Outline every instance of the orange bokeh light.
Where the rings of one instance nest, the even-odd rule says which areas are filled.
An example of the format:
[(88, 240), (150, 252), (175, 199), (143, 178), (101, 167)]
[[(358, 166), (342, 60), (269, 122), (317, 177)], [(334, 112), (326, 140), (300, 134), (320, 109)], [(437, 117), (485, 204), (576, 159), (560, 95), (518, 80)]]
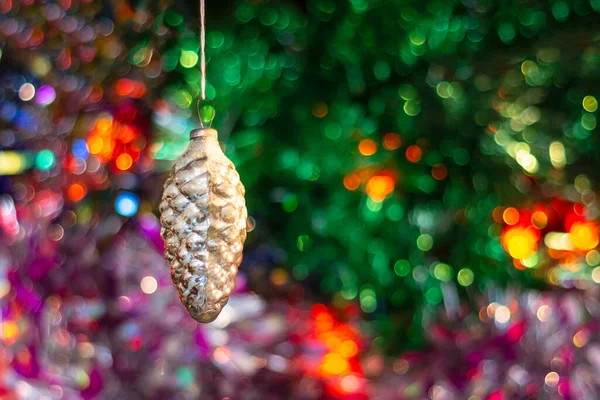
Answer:
[(525, 228), (518, 226), (507, 229), (502, 235), (502, 243), (507, 252), (515, 259), (522, 259), (534, 253), (537, 249), (537, 243), (539, 236), (536, 230), (532, 227)]
[(381, 175), (375, 175), (370, 178), (367, 183), (366, 188), (366, 193), (373, 201), (378, 202), (382, 202), (389, 194), (393, 192), (395, 187), (395, 183), (393, 179), (389, 176)]
[(545, 228), (548, 222), (548, 216), (542, 211), (537, 211), (532, 214), (531, 221), (532, 225), (539, 229), (541, 229)]
[(222, 346), (216, 348), (213, 354), (215, 361), (220, 364), (225, 364), (230, 360), (231, 356), (231, 352), (228, 347), (224, 346)]
[(314, 116), (318, 118), (322, 118), (326, 116), (328, 112), (328, 105), (322, 102), (318, 102), (312, 105), (311, 111)]
[(94, 85), (91, 89), (88, 98), (89, 101), (94, 103), (99, 102), (102, 98), (104, 93), (102, 88), (98, 85)]
[(514, 225), (518, 223), (519, 221), (519, 211), (513, 207), (508, 207), (510, 208), (505, 209), (503, 213), (503, 219), (506, 224), (510, 225)]
[(103, 140), (101, 137), (97, 136), (90, 136), (87, 141), (88, 147), (90, 154), (98, 154), (102, 151), (103, 145)]
[(141, 98), (145, 94), (146, 90), (144, 83), (136, 81), (135, 80), (133, 87), (133, 89), (131, 93), (131, 97), (134, 98)]
[(355, 356), (358, 352), (358, 347), (356, 343), (354, 341), (350, 340), (344, 340), (339, 347), (339, 351), (341, 355), (347, 358), (349, 358)]
[(285, 284), (288, 282), (289, 278), (288, 272), (281, 268), (277, 268), (273, 269), (270, 275), (270, 279), (273, 284), (277, 286), (280, 286)]
[(412, 145), (407, 148), (406, 152), (406, 156), (407, 160), (413, 163), (416, 163), (421, 160), (422, 156), (422, 151), (420, 147), (416, 145)]
[(400, 135), (396, 133), (387, 133), (383, 138), (382, 143), (383, 141), (383, 147), (388, 150), (394, 150), (398, 149), (401, 145), (402, 143), (402, 139)]
[(19, 335), (19, 328), (15, 321), (7, 320), (0, 324), (0, 338), (3, 340), (5, 344), (10, 345), (14, 343), (17, 339)]
[(113, 122), (112, 118), (108, 118), (104, 117), (105, 118), (99, 118), (96, 122), (95, 129), (100, 133), (105, 133), (113, 126)]
[(326, 331), (330, 330), (333, 326), (333, 320), (332, 316), (326, 313), (320, 313), (315, 319), (315, 326), (317, 331), (320, 332)]
[(31, 33), (29, 38), (28, 45), (32, 46), (36, 46), (43, 42), (44, 36), (44, 32), (40, 29), (38, 28), (34, 28)]
[(119, 79), (115, 85), (115, 92), (120, 96), (126, 96), (130, 94), (131, 94), (134, 89), (134, 83), (132, 80), (125, 78), (121, 78), (123, 79)]
[(328, 393), (335, 393), (337, 397), (344, 394), (359, 392), (363, 386), (362, 373), (360, 365), (356, 357), (359, 349), (356, 340), (356, 333), (350, 325), (337, 321), (328, 309), (323, 304), (317, 304), (312, 307), (311, 315), (314, 321), (314, 329), (312, 333), (317, 341), (323, 346), (324, 350), (317, 365), (311, 363), (306, 364), (310, 372), (322, 379), (329, 380), (326, 385)]
[(130, 169), (134, 163), (139, 159), (141, 151), (140, 148), (146, 147), (146, 141), (139, 130), (133, 125), (116, 122), (110, 115), (105, 115), (98, 118), (87, 139), (87, 143), (90, 153), (97, 156), (102, 163), (114, 162), (113, 167), (118, 171), (125, 171)]
[(68, 195), (69, 199), (73, 201), (74, 202), (78, 202), (82, 200), (85, 196), (87, 192), (87, 191), (84, 185), (80, 183), (74, 183), (69, 187), (67, 195)]
[(127, 125), (121, 125), (117, 131), (116, 132), (116, 139), (123, 143), (128, 143), (134, 140), (137, 136), (137, 135), (133, 128)]
[(359, 147), (358, 148), (360, 153), (365, 156), (370, 156), (376, 153), (377, 149), (377, 146), (376, 142), (370, 139), (364, 139), (359, 143)]
[(121, 153), (117, 158), (115, 162), (116, 165), (120, 170), (125, 171), (132, 167), (133, 161), (132, 157), (129, 154), (125, 153)]
[(586, 251), (591, 250), (597, 247), (599, 242), (598, 230), (596, 225), (592, 222), (576, 222), (572, 224), (569, 234), (571, 242), (575, 248)]
[(343, 180), (343, 183), (346, 189), (353, 191), (357, 189), (359, 186), (361, 182), (360, 177), (355, 173), (350, 173), (345, 176)]
[(495, 222), (500, 223), (504, 222), (503, 221), (503, 215), (504, 209), (502, 206), (498, 206), (496, 207), (495, 207), (492, 213), (493, 218)]
[(338, 376), (347, 374), (350, 370), (350, 365), (347, 360), (338, 353), (330, 352), (325, 355), (320, 368), (322, 373), (324, 377), (331, 376)]
[(445, 165), (441, 164), (437, 164), (432, 167), (432, 176), (437, 180), (443, 180), (447, 177), (448, 173), (447, 167)]

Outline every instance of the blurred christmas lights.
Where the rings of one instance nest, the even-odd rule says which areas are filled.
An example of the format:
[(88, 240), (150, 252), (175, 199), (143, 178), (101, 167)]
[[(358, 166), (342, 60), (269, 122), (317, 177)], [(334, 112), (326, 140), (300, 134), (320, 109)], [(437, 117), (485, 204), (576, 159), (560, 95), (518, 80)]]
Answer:
[[(183, 2), (152, 5), (117, 2), (107, 9), (96, 2), (0, 2), (0, 91), (0, 236), (0, 297), (3, 302), (0, 329), (4, 353), (0, 393), (20, 398), (65, 398), (174, 396), (186, 398), (235, 396), (236, 391), (267, 400), (270, 393), (292, 393), (300, 398), (370, 398), (497, 399), (513, 397), (595, 399), (597, 292), (600, 275), (596, 163), (599, 51), (593, 24), (600, 8), (597, 1), (568, 1), (513, 6), (467, 3), (351, 2), (345, 5), (309, 0), (305, 11), (288, 4), (238, 2), (206, 32), (209, 61), (207, 94), (218, 110), (215, 124), (223, 134), (224, 146), (247, 182), (251, 214), (251, 244), (241, 276), (268, 301), (241, 290), (213, 327), (197, 330), (173, 303), (154, 211), (163, 173), (185, 148), (188, 130), (198, 126), (193, 105), (199, 91), (196, 18)], [(430, 350), (404, 354), (391, 360), (382, 355), (428, 342)], [(549, 293), (541, 294), (525, 289), (543, 284)], [(318, 295), (330, 302), (308, 309)], [(551, 293), (557, 285), (571, 294)], [(511, 282), (520, 296), (504, 289)]]

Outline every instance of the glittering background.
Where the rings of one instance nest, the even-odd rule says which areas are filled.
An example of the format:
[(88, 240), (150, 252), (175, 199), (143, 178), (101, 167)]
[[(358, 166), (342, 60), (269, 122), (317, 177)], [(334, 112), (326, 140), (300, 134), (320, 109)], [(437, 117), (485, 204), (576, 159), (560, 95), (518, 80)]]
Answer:
[(433, 400), (596, 399), (600, 386), (600, 296), (599, 208), (595, 193), (600, 159), (597, 125), (600, 69), (600, 0), (565, 0), (516, 2), (464, 0), (411, 2), (406, 0), (211, 1), (207, 2), (207, 94), (217, 108), (215, 124), (227, 155), (235, 162), (247, 189), (249, 241), (233, 298), (213, 325), (197, 325), (179, 303), (163, 258), (157, 213), (162, 184), (170, 167), (186, 146), (190, 130), (198, 127), (194, 104), (199, 95), (198, 8), (194, 1), (1, 0), (0, 17), (0, 399), (429, 399)]

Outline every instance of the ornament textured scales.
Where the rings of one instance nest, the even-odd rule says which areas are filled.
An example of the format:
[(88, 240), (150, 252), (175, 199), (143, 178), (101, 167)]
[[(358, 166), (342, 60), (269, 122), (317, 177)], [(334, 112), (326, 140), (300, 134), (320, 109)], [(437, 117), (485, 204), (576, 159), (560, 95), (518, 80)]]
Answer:
[(217, 139), (217, 132), (213, 129), (200, 129), (192, 131), (189, 146), (177, 161), (164, 186), (162, 201), (159, 207), (161, 215), (161, 235), (165, 243), (165, 258), (170, 265), (172, 280), (178, 290), (180, 299), (192, 317), (200, 322), (207, 323), (216, 319), (234, 289), (237, 272), (242, 259), (243, 244), (246, 238), (246, 225), (247, 213), (244, 196), (245, 189), (233, 164), (222, 152)]

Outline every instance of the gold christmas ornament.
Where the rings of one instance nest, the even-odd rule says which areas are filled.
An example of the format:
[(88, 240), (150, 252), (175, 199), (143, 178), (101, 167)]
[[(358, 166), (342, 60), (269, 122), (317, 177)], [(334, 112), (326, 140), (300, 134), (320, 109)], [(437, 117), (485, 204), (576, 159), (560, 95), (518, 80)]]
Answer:
[(191, 131), (189, 146), (176, 162), (164, 185), (162, 201), (159, 207), (161, 215), (161, 235), (165, 243), (165, 259), (170, 264), (172, 280), (178, 290), (180, 299), (192, 317), (200, 322), (207, 323), (215, 320), (227, 302), (235, 286), (235, 280), (242, 257), (243, 244), (246, 238), (246, 226), (247, 212), (244, 199), (245, 189), (233, 164), (224, 154), (217, 139), (217, 131), (211, 128), (215, 110), (205, 94), (206, 78), (204, 13), (204, 0), (200, 0), (200, 88), (201, 100), (197, 103), (201, 128)]
[(161, 215), (161, 235), (166, 244), (165, 259), (170, 264), (172, 280), (178, 290), (180, 299), (192, 317), (200, 322), (207, 323), (216, 319), (234, 289), (237, 272), (242, 259), (243, 244), (246, 238), (246, 226), (247, 212), (244, 199), (245, 189), (233, 164), (224, 154), (217, 139), (217, 131), (209, 127), (215, 110), (205, 101), (201, 101), (198, 106), (202, 128), (191, 131), (189, 146), (176, 162), (165, 184), (161, 203), (159, 208)]

